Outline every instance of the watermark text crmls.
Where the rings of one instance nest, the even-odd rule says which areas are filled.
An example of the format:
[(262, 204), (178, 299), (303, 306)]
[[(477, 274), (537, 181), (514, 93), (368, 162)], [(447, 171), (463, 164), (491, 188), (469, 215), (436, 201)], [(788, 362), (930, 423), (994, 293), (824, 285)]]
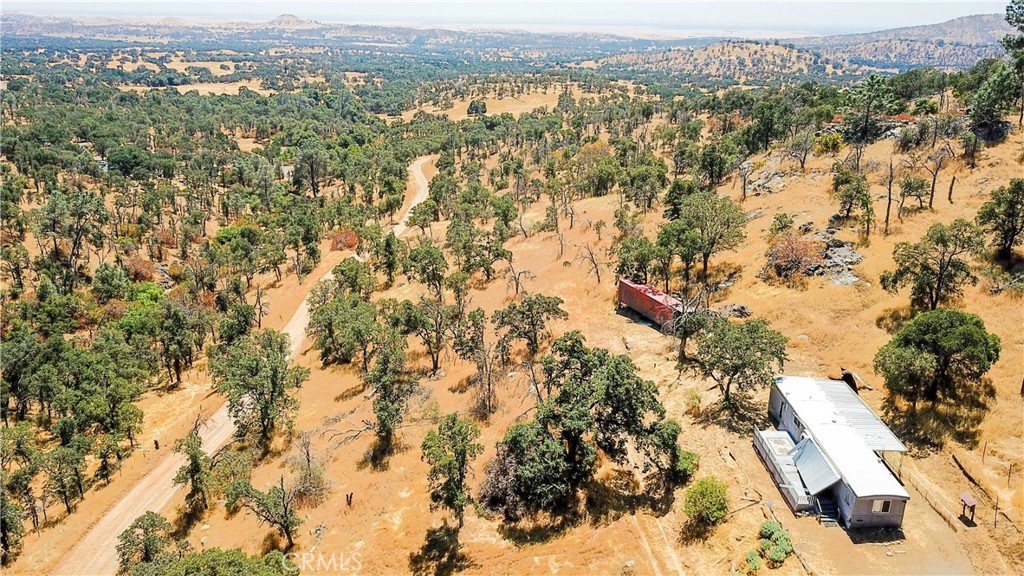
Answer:
[(341, 552), (300, 552), (294, 553), (290, 552), (283, 555), (282, 560), (283, 567), (288, 574), (327, 574), (356, 572), (362, 570), (362, 555), (358, 552), (347, 553)]

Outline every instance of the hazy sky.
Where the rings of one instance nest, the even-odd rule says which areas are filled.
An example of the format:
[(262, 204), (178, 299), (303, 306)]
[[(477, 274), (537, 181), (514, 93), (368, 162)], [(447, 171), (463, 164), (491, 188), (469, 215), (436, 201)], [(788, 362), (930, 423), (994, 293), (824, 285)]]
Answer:
[(158, 18), (168, 16), (198, 19), (264, 20), (283, 13), (294, 14), (302, 18), (331, 22), (400, 24), (409, 25), (513, 26), (557, 30), (607, 28), (681, 30), (800, 32), (815, 34), (872, 30), (940, 22), (964, 15), (1005, 12), (1005, 2), (971, 1), (944, 2), (934, 1), (754, 2), (701, 2), (679, 1), (653, 2), (537, 2), (528, 0), (517, 2), (478, 0), (474, 2), (398, 1), (359, 2), (329, 1), (264, 2), (240, 0), (174, 1), (148, 1), (144, 0), (89, 2), (35, 0), (31, 2), (3, 1), (3, 12), (79, 16), (86, 15), (131, 18)]

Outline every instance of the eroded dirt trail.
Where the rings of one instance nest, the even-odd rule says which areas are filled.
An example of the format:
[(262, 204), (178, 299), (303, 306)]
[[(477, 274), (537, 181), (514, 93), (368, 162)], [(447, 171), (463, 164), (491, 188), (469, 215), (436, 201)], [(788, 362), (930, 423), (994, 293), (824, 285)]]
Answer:
[[(118, 502), (105, 512), (86, 534), (56, 565), (52, 574), (90, 576), (116, 574), (118, 567), (118, 558), (116, 550), (117, 538), (136, 518), (148, 511), (160, 512), (170, 503), (178, 489), (172, 482), (176, 472), (185, 462), (183, 455), (170, 453), (140, 481), (130, 488)], [(205, 453), (211, 454), (227, 443), (234, 433), (234, 425), (225, 403), (206, 420), (200, 432)], [(407, 229), (407, 222), (413, 208), (428, 198), (428, 180), (423, 168), (432, 157), (420, 157), (412, 163), (409, 170), (415, 184), (412, 196), (402, 217), (392, 230), (396, 236), (401, 236)], [(290, 357), (295, 358), (305, 339), (305, 330), (309, 320), (309, 301), (305, 298), (283, 329), (290, 339)], [(327, 272), (320, 279), (330, 279), (331, 273)], [(308, 290), (316, 283), (308, 283)]]

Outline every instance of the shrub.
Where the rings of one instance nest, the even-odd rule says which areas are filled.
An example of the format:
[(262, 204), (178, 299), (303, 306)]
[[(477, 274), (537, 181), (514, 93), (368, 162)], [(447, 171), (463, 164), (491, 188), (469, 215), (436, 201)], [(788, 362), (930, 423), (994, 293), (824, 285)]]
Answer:
[(759, 534), (761, 538), (771, 540), (778, 532), (783, 531), (781, 524), (774, 521), (766, 521), (761, 525)]
[(767, 266), (777, 277), (785, 279), (802, 276), (811, 267), (822, 264), (823, 260), (822, 254), (823, 250), (820, 242), (804, 237), (794, 230), (788, 230), (775, 237), (769, 246), (767, 253)]
[(127, 260), (127, 267), (128, 273), (131, 279), (136, 282), (143, 281), (151, 281), (155, 278), (156, 267), (154, 262), (137, 257), (133, 257)]
[(701, 402), (702, 400), (700, 391), (696, 389), (688, 389), (685, 395), (684, 400), (687, 413), (695, 417), (700, 416), (701, 410)]
[(759, 555), (757, 551), (749, 551), (746, 555), (746, 564), (747, 572), (751, 574), (755, 573), (762, 568), (762, 563)]
[(794, 218), (792, 215), (785, 213), (780, 213), (775, 215), (773, 221), (769, 230), (769, 234), (774, 237), (791, 228), (794, 223)]
[(359, 240), (358, 236), (354, 231), (346, 229), (333, 233), (331, 240), (331, 251), (348, 250), (355, 248), (358, 244)]
[(120, 266), (104, 262), (100, 264), (95, 273), (92, 284), (94, 293), (97, 299), (101, 303), (105, 303), (111, 300), (119, 299), (124, 299), (129, 287), (130, 283), (127, 272)]
[(684, 511), (691, 521), (700, 526), (711, 526), (721, 521), (725, 516), (728, 509), (727, 487), (725, 483), (713, 477), (709, 476), (701, 479), (688, 489), (685, 496)]
[(793, 546), (788, 532), (784, 531), (780, 531), (773, 539), (774, 544), (773, 548), (781, 550), (787, 556), (793, 552)]
[(699, 464), (699, 455), (688, 451), (682, 451), (679, 455), (676, 467), (676, 472), (681, 482), (685, 484), (690, 481), (697, 469)]
[(145, 305), (150, 304), (155, 304), (161, 302), (165, 296), (163, 288), (158, 285), (151, 282), (139, 282), (131, 285), (128, 291), (128, 300), (141, 303)]
[(173, 233), (165, 229), (161, 229), (153, 232), (153, 237), (157, 243), (164, 247), (175, 248), (178, 246), (178, 239)]
[(819, 155), (826, 155), (833, 156), (838, 153), (842, 145), (842, 136), (837, 133), (825, 133), (815, 139), (815, 153)]
[(770, 566), (775, 567), (781, 566), (789, 554), (779, 546), (771, 546), (766, 555), (766, 557)]
[(176, 262), (168, 266), (168, 275), (173, 281), (177, 282), (181, 282), (185, 277), (186, 268), (182, 263)]
[(767, 559), (770, 567), (775, 568), (782, 565), (787, 557), (793, 552), (793, 546), (788, 532), (782, 528), (780, 523), (773, 521), (765, 521), (761, 526), (759, 534), (761, 538), (760, 545), (761, 554)]
[(911, 127), (906, 127), (901, 129), (897, 132), (897, 136), (895, 144), (895, 149), (901, 153), (905, 153), (920, 145), (918, 137), (919, 134), (917, 130)]

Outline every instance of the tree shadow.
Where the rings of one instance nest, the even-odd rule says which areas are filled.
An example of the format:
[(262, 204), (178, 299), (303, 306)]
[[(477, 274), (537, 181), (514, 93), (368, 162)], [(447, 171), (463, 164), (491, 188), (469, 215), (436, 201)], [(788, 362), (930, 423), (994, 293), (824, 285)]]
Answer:
[(491, 416), (497, 412), (500, 405), (497, 399), (493, 399), (489, 408), (483, 393), (474, 394), (474, 398), (470, 407), (470, 413), (473, 418), (480, 423), (485, 425), (489, 423)]
[(721, 399), (705, 407), (695, 422), (703, 426), (716, 425), (736, 434), (748, 434), (753, 426), (764, 428), (769, 426), (767, 411), (765, 405), (756, 401), (750, 395), (733, 393), (729, 400)]
[(448, 389), (449, 393), (460, 394), (465, 393), (473, 387), (474, 374), (470, 374), (451, 384)]
[(403, 452), (408, 449), (408, 446), (397, 439), (393, 437), (389, 439), (377, 436), (357, 464), (357, 470), (365, 470), (368, 466), (372, 471), (379, 472), (388, 470), (390, 466), (390, 460), (391, 456)]
[(501, 536), (517, 546), (523, 546), (548, 542), (563, 535), (570, 528), (578, 523), (577, 515), (566, 514), (554, 519), (533, 519), (516, 522), (504, 522), (498, 526), (498, 531)]
[(961, 398), (956, 405), (929, 403), (920, 404), (915, 412), (905, 410), (897, 406), (891, 395), (884, 400), (882, 409), (893, 432), (905, 442), (915, 456), (933, 453), (941, 449), (947, 441), (952, 440), (970, 449), (977, 447), (980, 437), (980, 426), (987, 413), (987, 399), (995, 395), (990, 381), (980, 382), (982, 396), (975, 398)]
[(854, 544), (866, 544), (870, 543), (879, 544), (897, 542), (905, 540), (905, 535), (901, 528), (895, 527), (873, 527), (869, 528), (853, 528), (844, 530)]
[(899, 330), (906, 322), (913, 318), (915, 312), (910, 306), (899, 306), (886, 309), (876, 318), (876, 327), (885, 330), (888, 334), (893, 334)]
[(335, 402), (344, 401), (351, 399), (357, 396), (364, 390), (364, 386), (362, 384), (358, 384), (343, 391), (338, 395), (334, 398)]
[(205, 513), (196, 511), (185, 505), (181, 505), (176, 508), (176, 516), (172, 524), (173, 528), (172, 534), (175, 538), (180, 539), (186, 538), (192, 529), (203, 517)]
[(715, 296), (719, 301), (728, 297), (730, 289), (741, 278), (743, 269), (741, 265), (730, 262), (725, 262), (710, 267), (706, 278), (703, 278), (705, 284), (715, 288)]
[(706, 542), (714, 533), (716, 525), (707, 525), (691, 519), (686, 522), (681, 528), (679, 536), (679, 543), (685, 546)]
[(276, 532), (272, 531), (272, 532), (267, 533), (260, 545), (260, 555), (264, 556), (274, 551), (284, 550), (288, 548), (284, 542), (283, 544), (281, 537)]
[(612, 471), (602, 480), (593, 479), (586, 488), (586, 508), (591, 525), (596, 527), (606, 525), (613, 522), (627, 513), (633, 513), (646, 504), (644, 497), (640, 489), (640, 484), (633, 472), (617, 469)]
[(930, 211), (926, 204), (917, 203), (913, 204), (909, 203), (904, 205), (902, 211), (897, 210), (896, 216), (898, 221), (902, 222), (904, 219), (909, 218), (921, 213)]
[(471, 568), (479, 567), (469, 557), (460, 551), (460, 545), (458, 539), (459, 531), (457, 527), (445, 525), (437, 528), (427, 529), (425, 541), (420, 550), (409, 555), (409, 568), (411, 573), (417, 576), (447, 576)]
[(674, 501), (675, 483), (668, 479), (666, 475), (660, 472), (652, 474), (641, 483), (634, 473), (628, 470), (616, 469), (600, 480), (591, 480), (586, 489), (586, 510), (591, 526), (598, 527), (612, 523), (626, 514), (635, 514), (638, 510), (645, 509), (649, 510), (657, 516), (662, 516), (671, 510)]

